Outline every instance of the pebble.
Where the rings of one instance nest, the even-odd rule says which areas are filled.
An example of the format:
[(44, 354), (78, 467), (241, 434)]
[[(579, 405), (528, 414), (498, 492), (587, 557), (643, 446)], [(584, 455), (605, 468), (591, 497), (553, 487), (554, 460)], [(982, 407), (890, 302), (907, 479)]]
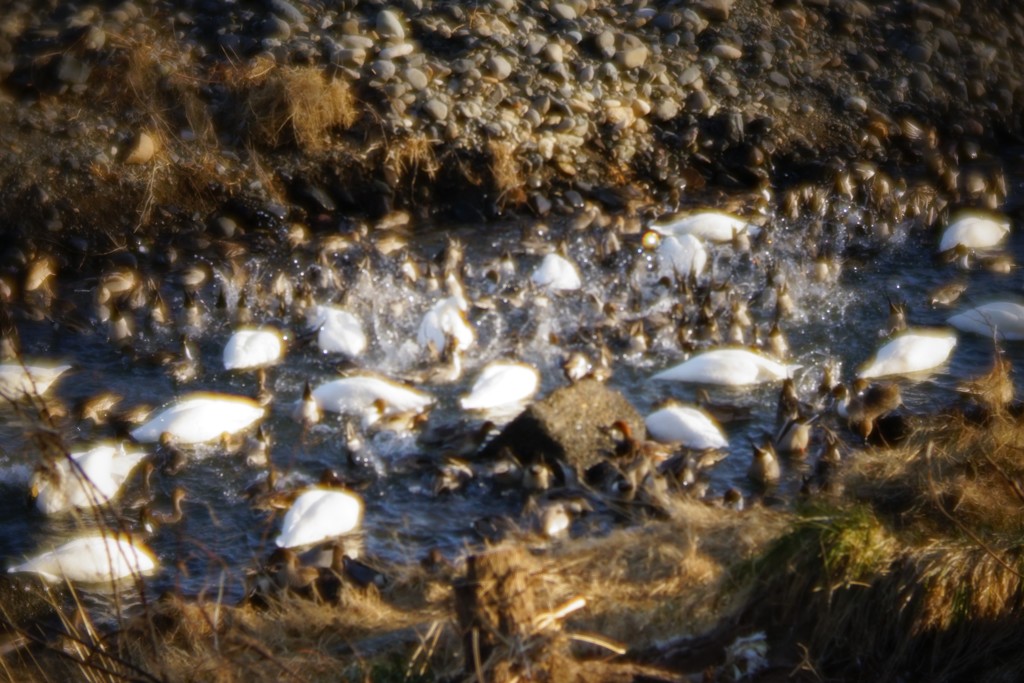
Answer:
[(406, 36), (404, 27), (402, 21), (397, 13), (391, 10), (386, 9), (381, 11), (377, 14), (375, 26), (377, 34), (384, 38), (392, 39), (397, 42), (404, 41)]
[(403, 78), (414, 90), (424, 90), (430, 82), (426, 74), (418, 68), (411, 67), (404, 70), (403, 74)]
[(554, 3), (551, 7), (551, 13), (557, 18), (564, 21), (574, 21), (577, 17), (577, 12), (573, 7), (565, 3)]
[(562, 47), (558, 43), (550, 42), (543, 47), (542, 54), (543, 58), (550, 63), (559, 64), (563, 61), (564, 56)]
[(737, 46), (725, 43), (719, 43), (712, 48), (712, 54), (722, 59), (733, 60), (737, 60), (741, 58), (743, 54), (742, 50)]
[(392, 61), (385, 59), (378, 59), (371, 64), (369, 69), (372, 76), (376, 79), (382, 81), (387, 81), (394, 77), (397, 70), (395, 65)]
[(134, 136), (131, 143), (126, 147), (123, 159), (123, 163), (131, 165), (139, 165), (148, 163), (153, 157), (156, 151), (156, 144), (152, 136), (145, 132), (140, 132)]
[(654, 110), (654, 115), (658, 120), (665, 121), (671, 120), (677, 116), (679, 112), (679, 104), (675, 99), (666, 99), (659, 100), (655, 105)]
[(412, 44), (408, 43), (399, 43), (381, 50), (378, 55), (379, 58), (385, 60), (391, 60), (409, 55), (413, 52), (414, 48)]
[(425, 112), (435, 121), (443, 121), (447, 118), (449, 110), (448, 105), (443, 101), (437, 98), (432, 98), (427, 100), (423, 107)]
[(486, 66), (490, 75), (498, 81), (502, 81), (508, 78), (512, 72), (512, 65), (506, 58), (500, 55), (493, 55), (488, 60)]
[(631, 46), (624, 46), (616, 53), (616, 59), (621, 66), (626, 69), (631, 69), (643, 66), (647, 60), (649, 51), (646, 46), (640, 44)]
[(850, 96), (844, 102), (844, 108), (848, 111), (858, 113), (863, 113), (867, 111), (868, 105), (867, 101), (863, 97), (855, 96)]

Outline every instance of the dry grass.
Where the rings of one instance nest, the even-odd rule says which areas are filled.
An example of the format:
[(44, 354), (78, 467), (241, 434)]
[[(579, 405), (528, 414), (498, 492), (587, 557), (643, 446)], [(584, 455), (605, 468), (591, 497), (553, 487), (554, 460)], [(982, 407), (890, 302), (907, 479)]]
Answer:
[(516, 145), (507, 141), (494, 140), (487, 142), (487, 149), (490, 160), (490, 172), (495, 190), (499, 193), (500, 201), (507, 204), (515, 205), (524, 202), (526, 198), (524, 189), (526, 181), (517, 151)]
[(386, 151), (384, 155), (383, 166), (385, 173), (396, 179), (410, 177), (414, 179), (421, 174), (425, 175), (429, 180), (433, 181), (439, 170), (439, 164), (435, 152), (439, 142), (423, 134), (402, 134), (394, 137), (385, 144)]
[(796, 639), (805, 644), (821, 670), (884, 679), (910, 674), (922, 680), (1001, 679), (1008, 672), (1024, 670), (1024, 654), (1019, 650), (1024, 612), (1024, 524), (1021, 513), (1024, 503), (1020, 488), (1024, 470), (1019, 448), (1024, 429), (1016, 419), (1002, 413), (983, 426), (947, 416), (928, 421), (901, 449), (871, 450), (856, 455), (843, 477), (851, 500), (815, 506), (752, 568), (763, 578), (750, 612), (767, 623), (795, 629)]
[(252, 139), (261, 144), (274, 148), (293, 142), (302, 152), (314, 152), (324, 149), (330, 141), (329, 132), (336, 128), (349, 128), (357, 121), (359, 114), (355, 99), (347, 83), (337, 78), (330, 78), (320, 69), (311, 66), (277, 67), (265, 60), (255, 60), (252, 64), (235, 70), (228, 78), (228, 84), (240, 94), (243, 102), (245, 120)]

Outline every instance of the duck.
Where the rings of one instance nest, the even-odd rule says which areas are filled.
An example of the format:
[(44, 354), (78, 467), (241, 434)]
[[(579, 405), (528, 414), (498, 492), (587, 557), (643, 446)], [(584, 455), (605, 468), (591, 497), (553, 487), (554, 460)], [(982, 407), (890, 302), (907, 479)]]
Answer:
[(678, 238), (684, 235), (688, 235), (719, 243), (731, 243), (738, 234), (745, 233), (751, 230), (748, 222), (737, 216), (719, 211), (700, 211), (650, 224), (650, 229), (664, 236), (673, 236)]
[(62, 375), (72, 367), (66, 364), (56, 365), (31, 365), (18, 362), (12, 363), (0, 363), (0, 398), (11, 400), (17, 400), (32, 395), (44, 395), (57, 380)]
[(496, 360), (485, 366), (474, 383), (469, 393), (460, 398), (460, 405), (465, 410), (492, 412), (517, 407), (529, 400), (537, 392), (540, 381), (539, 373), (533, 366), (520, 362), (504, 360)]
[(728, 440), (722, 430), (708, 414), (698, 408), (671, 402), (646, 417), (645, 422), (648, 433), (653, 440), (663, 443), (679, 443), (685, 448), (697, 450), (728, 449)]
[(177, 524), (183, 519), (184, 515), (181, 505), (187, 495), (184, 489), (176, 486), (171, 493), (171, 512), (163, 512), (153, 509), (151, 505), (144, 505), (140, 512), (140, 522), (147, 533), (153, 533), (160, 526), (167, 526)]
[(902, 405), (902, 396), (899, 385), (891, 382), (869, 384), (864, 378), (854, 381), (852, 395), (845, 385), (837, 385), (834, 391), (836, 414), (845, 420), (850, 428), (865, 440), (875, 431), (875, 424), (878, 419)]
[(699, 353), (682, 363), (654, 375), (652, 379), (662, 381), (675, 381), (732, 386), (744, 386), (783, 380), (799, 369), (801, 365), (788, 365), (777, 362), (759, 353), (743, 348), (720, 348)]
[(131, 432), (132, 438), (141, 443), (158, 442), (163, 434), (167, 433), (177, 442), (183, 444), (194, 444), (216, 440), (226, 433), (233, 434), (242, 431), (264, 417), (265, 409), (254, 400), (240, 396), (216, 393), (196, 392), (185, 396), (161, 411)]
[(355, 531), (361, 526), (364, 509), (364, 504), (361, 497), (350, 491), (317, 487), (306, 490), (295, 499), (284, 518), (281, 532), (275, 540), (275, 544), (281, 548), (292, 548), (310, 545)]
[(317, 345), (325, 353), (340, 353), (350, 358), (359, 358), (368, 346), (367, 338), (360, 321), (355, 315), (341, 308), (321, 304), (315, 308), (314, 326), (317, 330)]
[(945, 362), (956, 345), (957, 339), (955, 332), (944, 329), (911, 328), (901, 333), (880, 348), (872, 359), (860, 368), (858, 377), (869, 379), (896, 375), (907, 375), (932, 370)]
[(941, 285), (931, 290), (928, 295), (929, 303), (933, 306), (949, 306), (956, 302), (967, 288), (967, 283), (960, 281), (953, 282)]
[(579, 272), (575, 264), (563, 255), (556, 253), (549, 253), (543, 259), (531, 276), (532, 283), (538, 287), (552, 291), (571, 291), (581, 289), (582, 283)]
[(123, 444), (114, 445), (102, 444), (85, 451), (76, 452), (58, 460), (52, 466), (39, 468), (30, 481), (31, 494), (35, 501), (36, 508), (45, 515), (55, 515), (72, 508), (88, 508), (106, 503), (116, 496), (131, 473), (148, 455), (143, 452), (126, 450)]
[(95, 533), (73, 539), (57, 547), (9, 568), (8, 573), (36, 573), (45, 581), (55, 583), (65, 580), (85, 584), (97, 584), (113, 582), (150, 573), (157, 569), (157, 562), (153, 553), (143, 544), (126, 535), (110, 533)]
[(801, 457), (805, 455), (810, 444), (811, 431), (813, 422), (818, 418), (817, 413), (809, 416), (797, 416), (786, 421), (777, 432), (774, 439), (774, 446), (777, 453)]
[(762, 488), (767, 488), (778, 483), (781, 477), (781, 468), (775, 450), (769, 442), (762, 446), (753, 445), (753, 459), (747, 473), (748, 478), (756, 485)]
[(958, 214), (954, 221), (948, 225), (941, 236), (938, 251), (942, 253), (948, 252), (960, 245), (969, 249), (987, 249), (997, 246), (1009, 234), (1010, 226), (1009, 220), (1002, 217), (992, 216), (974, 212)]
[(1016, 341), (1024, 340), (1024, 305), (1010, 301), (993, 301), (954, 315), (947, 319), (947, 323), (958, 330), (990, 337), (995, 335), (1002, 340)]
[(292, 413), (292, 418), (297, 422), (307, 428), (319, 422), (321, 418), (321, 413), (319, 405), (313, 395), (313, 391), (308, 380), (304, 384), (303, 394), (302, 398), (296, 403)]
[(385, 413), (396, 413), (423, 412), (434, 403), (434, 398), (428, 393), (406, 386), (385, 378), (366, 374), (345, 377), (327, 382), (313, 390), (312, 395), (320, 410), (347, 415), (365, 415), (379, 411), (376, 401), (382, 401), (385, 406)]

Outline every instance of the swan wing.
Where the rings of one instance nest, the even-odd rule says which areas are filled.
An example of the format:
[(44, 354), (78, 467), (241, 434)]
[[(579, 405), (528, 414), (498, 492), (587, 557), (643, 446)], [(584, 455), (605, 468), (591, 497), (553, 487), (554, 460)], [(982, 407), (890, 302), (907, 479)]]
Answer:
[(952, 316), (946, 322), (958, 330), (988, 336), (992, 335), (994, 330), (999, 333), (1000, 338), (1008, 340), (1024, 340), (1024, 306), (1013, 302), (991, 302)]
[(317, 310), (320, 322), (317, 340), (318, 345), (323, 351), (333, 353), (342, 353), (350, 357), (359, 357), (367, 347), (367, 338), (358, 317), (347, 311), (329, 306), (320, 305)]
[(286, 515), (282, 525), (282, 532), (274, 542), (280, 547), (295, 547), (307, 545), (350, 532), (358, 528), (362, 518), (363, 506), (362, 500), (351, 492), (313, 489), (299, 496)]
[(156, 560), (148, 549), (123, 537), (93, 535), (74, 539), (52, 550), (41, 554), (9, 569), (9, 573), (29, 572), (38, 574), (48, 581), (58, 581), (62, 579), (85, 583), (99, 583), (126, 578), (130, 576), (148, 573), (156, 568)]
[(464, 410), (488, 410), (519, 403), (531, 398), (538, 389), (539, 377), (535, 368), (523, 364), (498, 361), (490, 364), (484, 368), (468, 395), (461, 398), (460, 403)]
[(142, 425), (131, 432), (132, 437), (139, 442), (156, 442), (164, 432), (170, 433), (177, 441), (187, 444), (205, 442), (219, 438), (223, 433), (235, 433), (248, 427), (264, 416), (266, 410), (253, 400), (239, 396), (215, 394), (192, 394), (170, 406)]
[(956, 344), (956, 335), (948, 332), (932, 333), (911, 332), (900, 335), (879, 349), (874, 358), (857, 374), (863, 378), (868, 379), (894, 375), (904, 375), (929, 370), (942, 364), (947, 358)]
[(273, 364), (280, 360), (283, 350), (280, 334), (275, 330), (264, 329), (254, 330), (237, 330), (229, 339), (223, 353), (223, 362), (226, 370), (254, 368), (261, 367)]
[(699, 409), (683, 406), (669, 406), (653, 413), (645, 419), (647, 430), (654, 440), (664, 443), (681, 443), (684, 447), (696, 450), (721, 449), (729, 447), (727, 439), (721, 430), (709, 416)]

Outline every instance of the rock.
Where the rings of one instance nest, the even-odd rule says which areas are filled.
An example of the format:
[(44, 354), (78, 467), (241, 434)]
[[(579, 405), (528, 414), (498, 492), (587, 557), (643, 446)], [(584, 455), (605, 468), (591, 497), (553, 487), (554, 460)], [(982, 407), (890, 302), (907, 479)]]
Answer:
[(391, 39), (397, 42), (404, 41), (406, 36), (404, 27), (398, 14), (391, 10), (386, 9), (381, 11), (377, 14), (376, 23), (376, 32), (383, 38)]
[(81, 85), (85, 84), (91, 74), (92, 68), (88, 63), (76, 57), (70, 53), (66, 53), (61, 57), (57, 73), (57, 77), (61, 82), (72, 85)]
[(156, 151), (156, 144), (153, 138), (147, 132), (140, 132), (134, 137), (132, 141), (124, 150), (123, 163), (128, 164), (144, 164), (149, 162), (153, 157)]
[(621, 66), (626, 69), (631, 69), (643, 66), (647, 59), (649, 52), (647, 46), (641, 45), (623, 46), (616, 54), (616, 59)]
[(705, 112), (710, 108), (710, 100), (707, 94), (702, 91), (693, 91), (686, 97), (685, 108), (689, 113), (698, 114)]
[(511, 75), (512, 67), (511, 63), (504, 57), (500, 55), (494, 55), (488, 59), (486, 65), (487, 69), (491, 76), (500, 81), (507, 79)]
[(580, 474), (592, 465), (603, 460), (604, 454), (613, 451), (615, 444), (606, 429), (617, 421), (623, 419), (639, 439), (646, 433), (643, 419), (632, 405), (618, 392), (595, 380), (585, 379), (573, 385), (557, 389), (544, 399), (532, 405), (506, 426), (504, 430), (484, 448), (481, 457), (496, 457), (507, 448), (525, 465), (541, 461), (553, 466), (557, 473), (559, 464), (568, 464)]
[(375, 79), (382, 81), (387, 81), (395, 76), (397, 69), (393, 62), (385, 59), (377, 59), (370, 66), (370, 72)]
[(402, 43), (398, 43), (383, 49), (378, 54), (379, 59), (391, 60), (410, 55), (414, 50), (413, 44), (404, 42)]
[(654, 115), (658, 120), (665, 121), (675, 118), (679, 112), (679, 104), (673, 99), (666, 98), (657, 102), (654, 108)]
[(426, 88), (429, 82), (427, 75), (422, 70), (410, 67), (403, 72), (403, 79), (415, 90), (422, 90)]
[(601, 56), (606, 59), (612, 58), (615, 54), (615, 35), (610, 30), (606, 30), (594, 37), (594, 44)]
[(868, 106), (867, 102), (864, 98), (857, 96), (851, 96), (846, 99), (844, 103), (844, 107), (847, 111), (859, 113), (863, 113), (867, 111)]
[(265, 18), (261, 25), (261, 34), (264, 38), (280, 40), (283, 41), (288, 39), (291, 35), (291, 29), (288, 22), (272, 14)]
[(678, 81), (680, 85), (687, 86), (692, 84), (702, 77), (702, 73), (700, 67), (696, 65), (691, 65), (684, 70), (678, 77)]
[(733, 60), (737, 60), (741, 58), (743, 53), (739, 47), (725, 43), (721, 43), (714, 46), (712, 50), (712, 54), (722, 59)]
[(732, 8), (736, 0), (701, 0), (697, 5), (700, 12), (707, 18), (714, 21), (725, 21), (729, 19), (730, 13)]
[(577, 12), (573, 7), (565, 3), (554, 3), (551, 7), (551, 13), (557, 18), (566, 21), (571, 21), (577, 19)]
[(448, 104), (437, 98), (431, 98), (423, 106), (424, 111), (435, 121), (444, 121), (448, 115)]
[(564, 56), (562, 47), (558, 43), (550, 42), (545, 45), (542, 54), (545, 60), (549, 62), (549, 63), (558, 64), (562, 62)]
[(297, 24), (305, 22), (305, 18), (301, 11), (292, 4), (286, 0), (270, 0), (269, 3), (271, 11), (291, 23)]

